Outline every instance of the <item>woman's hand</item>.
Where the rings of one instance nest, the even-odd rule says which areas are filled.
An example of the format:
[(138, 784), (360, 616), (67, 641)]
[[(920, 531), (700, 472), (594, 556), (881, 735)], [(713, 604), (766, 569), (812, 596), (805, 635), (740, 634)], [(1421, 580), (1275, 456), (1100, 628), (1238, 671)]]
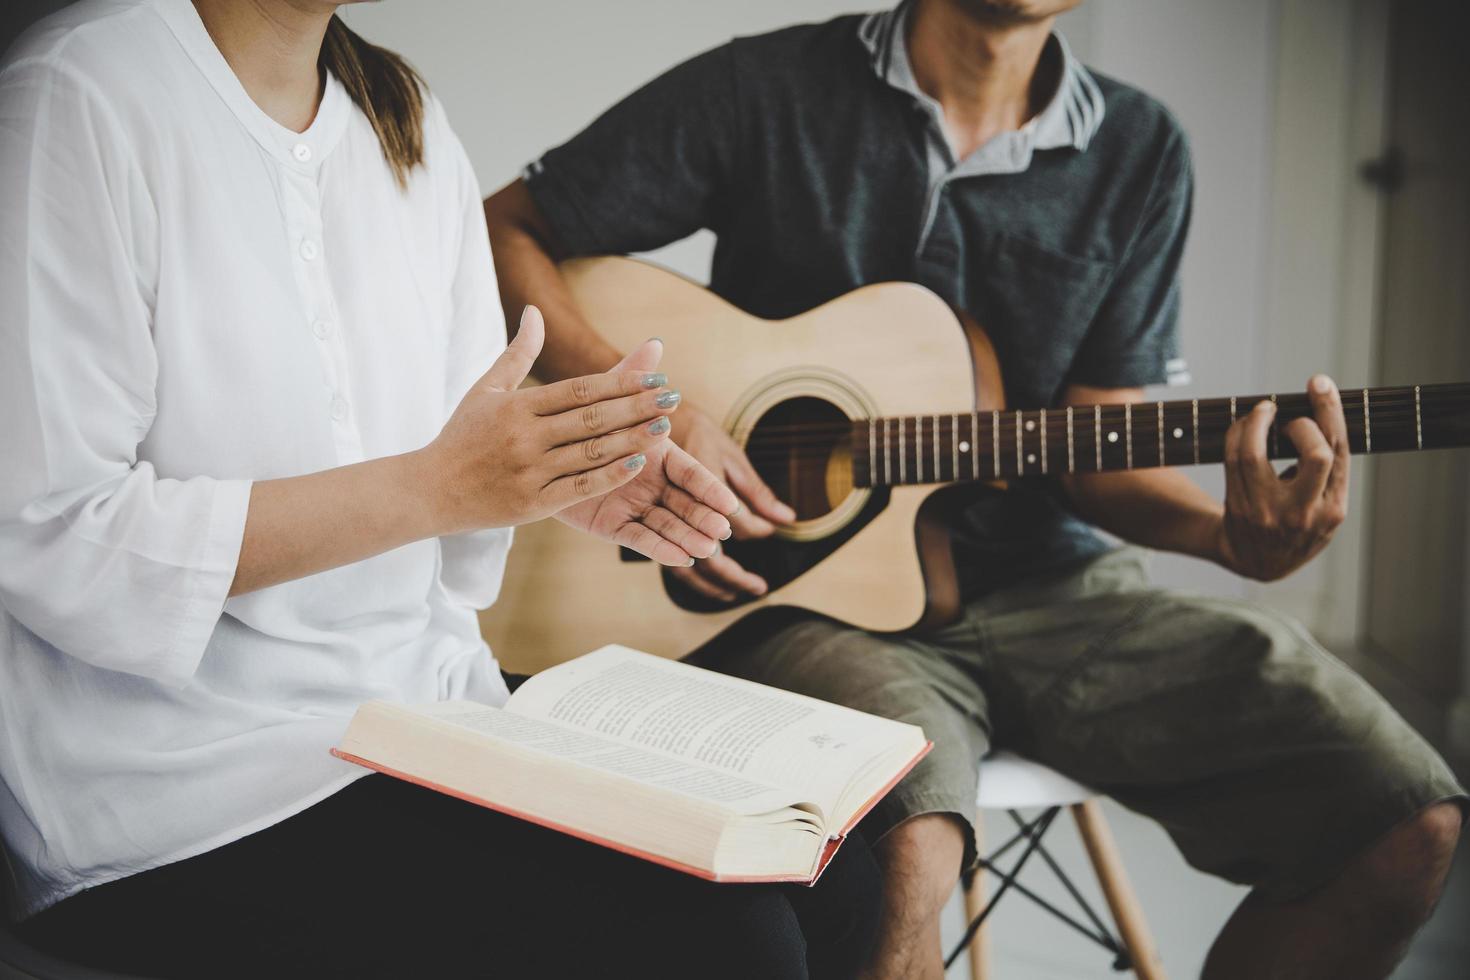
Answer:
[[(634, 550), (662, 564), (672, 566), (692, 566), (695, 559), (710, 558), (717, 550), (718, 542), (731, 536), (730, 516), (740, 509), (736, 495), (694, 458), (666, 439), (646, 450), (647, 463), (634, 479), (602, 496), (573, 505), (555, 515), (566, 524)], [(646, 372), (656, 367), (663, 350), (660, 340), (650, 340), (630, 354), (609, 372), (609, 376)]]
[(420, 453), (428, 490), (443, 533), (525, 524), (604, 495), (632, 481), (656, 458), (662, 471), (669, 424), (665, 417), (677, 407), (678, 393), (665, 389), (665, 376), (648, 371), (619, 370), (518, 391), (541, 349), (545, 328), (539, 309), (527, 306), (516, 339), (465, 396), (438, 437)]

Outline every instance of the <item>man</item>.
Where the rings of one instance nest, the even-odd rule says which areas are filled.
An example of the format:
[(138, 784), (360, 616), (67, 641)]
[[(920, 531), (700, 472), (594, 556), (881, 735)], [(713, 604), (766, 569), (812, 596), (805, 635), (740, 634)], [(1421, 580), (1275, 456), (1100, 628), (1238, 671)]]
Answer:
[[(1441, 760), (1382, 700), (1293, 623), (1260, 608), (1149, 590), (1136, 549), (1109, 550), (1082, 519), (1138, 544), (1207, 558), (1254, 580), (1280, 579), (1322, 549), (1346, 512), (1348, 463), (1345, 421), (1335, 386), (1315, 377), (1308, 388), (1315, 415), (1282, 428), (1302, 454), (1296, 470), (1279, 478), (1265, 457), (1273, 405), (1257, 405), (1229, 431), (1223, 506), (1174, 470), (1068, 477), (1050, 494), (1003, 496), (972, 505), (952, 530), (968, 606), (960, 623), (929, 634), (886, 638), (810, 618), (725, 645), (720, 666), (735, 673), (923, 725), (937, 748), (869, 817), (888, 889), (888, 911), (870, 976), (940, 977), (939, 913), (972, 849), (976, 762), (995, 740), (1082, 780), (1161, 822), (1195, 866), (1254, 887), (1211, 949), (1206, 977), (1384, 977), (1434, 905), (1460, 831), (1465, 794)], [(633, 94), (485, 204), (506, 307), (537, 301), (551, 322), (543, 368), (558, 377), (605, 369), (620, 357), (576, 312), (553, 262), (566, 256), (650, 250), (705, 226), (718, 234), (711, 288), (737, 305), (764, 317), (788, 317), (866, 283), (904, 278), (924, 284), (986, 326), (1005, 370), (1008, 404), (1018, 407), (1134, 401), (1176, 369), (1177, 273), (1190, 212), (1191, 168), (1184, 136), (1168, 113), (1144, 94), (1082, 68), (1051, 29), (1056, 15), (1078, 0), (918, 0), (891, 11), (737, 40), (687, 62)], [(793, 518), (714, 422), (685, 405), (674, 437), (745, 498), (736, 534), (756, 537)], [(682, 572), (690, 586), (718, 598), (765, 591), (766, 583), (721, 554)]]

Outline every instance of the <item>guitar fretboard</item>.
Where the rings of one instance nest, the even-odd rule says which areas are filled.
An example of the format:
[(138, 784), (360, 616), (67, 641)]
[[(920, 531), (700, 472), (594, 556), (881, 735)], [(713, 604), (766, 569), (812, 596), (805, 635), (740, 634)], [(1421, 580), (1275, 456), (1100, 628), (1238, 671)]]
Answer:
[[(880, 486), (1097, 472), (1216, 463), (1223, 459), (1226, 429), (1259, 401), (1275, 401), (1278, 411), (1266, 440), (1271, 459), (1295, 458), (1296, 450), (1282, 430), (1290, 420), (1313, 414), (1306, 394), (1299, 392), (1287, 394), (914, 416), (856, 420), (852, 424), (851, 444), (855, 482), (857, 486)], [(1470, 383), (1341, 390), (1351, 452), (1372, 454), (1470, 445)]]

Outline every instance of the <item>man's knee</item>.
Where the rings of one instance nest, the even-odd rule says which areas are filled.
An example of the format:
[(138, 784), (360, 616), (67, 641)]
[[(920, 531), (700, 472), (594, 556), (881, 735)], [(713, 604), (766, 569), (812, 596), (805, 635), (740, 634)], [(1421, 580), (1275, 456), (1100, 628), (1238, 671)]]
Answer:
[(1424, 808), (1402, 822), (1365, 852), (1363, 859), (1365, 899), (1383, 914), (1391, 917), (1395, 925), (1408, 931), (1416, 928), (1431, 914), (1438, 899), (1460, 837), (1463, 814), (1458, 804), (1442, 802)]
[(1384, 872), (1391, 873), (1394, 868), (1412, 880), (1419, 882), (1436, 880), (1443, 876), (1454, 854), (1460, 837), (1463, 815), (1458, 804), (1442, 801), (1422, 809), (1404, 821), (1386, 836), (1383, 843), (1386, 853), (1378, 863), (1391, 865)]
[(894, 891), (900, 891), (908, 902), (919, 902), (921, 907), (906, 910), (926, 916), (941, 909), (956, 886), (964, 857), (966, 837), (963, 821), (954, 813), (928, 813), (913, 817), (897, 825), (880, 840), (875, 851), (887, 882), (890, 903), (899, 897)]

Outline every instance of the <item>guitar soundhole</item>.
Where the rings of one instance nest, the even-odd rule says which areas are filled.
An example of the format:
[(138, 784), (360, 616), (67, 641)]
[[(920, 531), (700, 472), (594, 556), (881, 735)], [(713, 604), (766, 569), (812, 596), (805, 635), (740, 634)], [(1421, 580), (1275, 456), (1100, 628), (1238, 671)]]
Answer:
[(851, 422), (839, 408), (819, 398), (801, 397), (781, 402), (762, 415), (754, 427), (746, 445), (746, 451), (755, 469), (781, 500), (791, 505), (801, 521), (814, 520), (830, 513), (852, 493)]

